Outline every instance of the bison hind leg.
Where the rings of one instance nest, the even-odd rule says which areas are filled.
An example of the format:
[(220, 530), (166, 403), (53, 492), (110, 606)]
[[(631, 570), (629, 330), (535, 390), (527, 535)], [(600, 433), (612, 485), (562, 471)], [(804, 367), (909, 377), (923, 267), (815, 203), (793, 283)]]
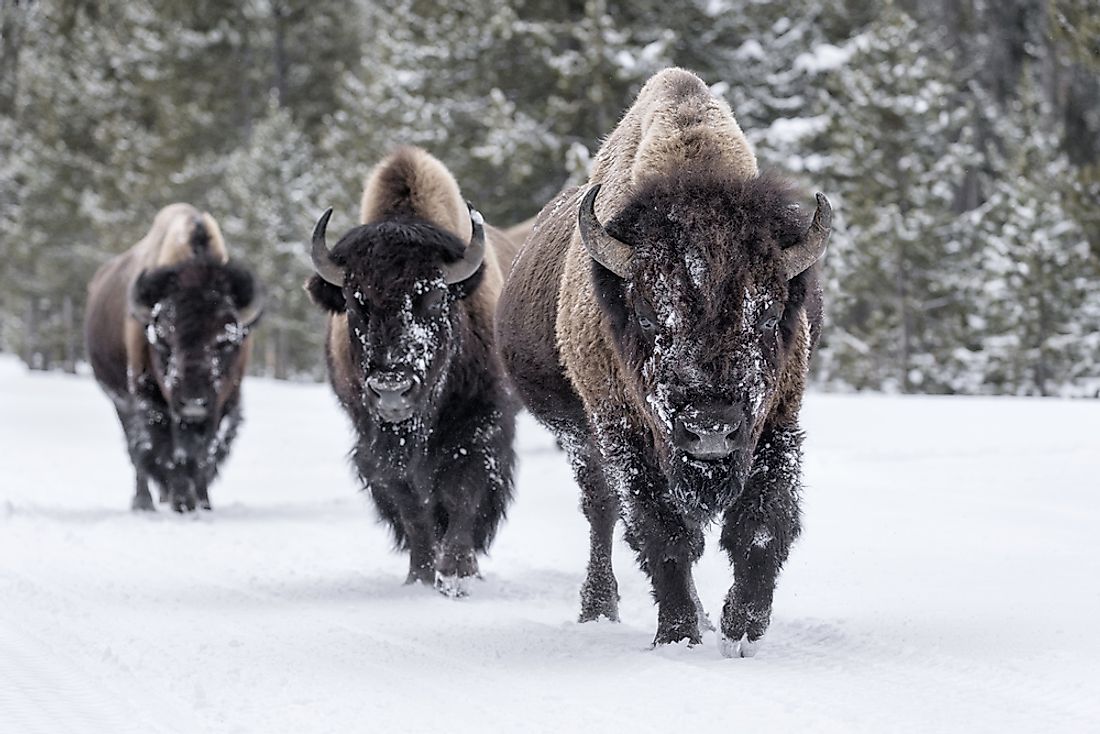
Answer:
[(581, 609), (578, 619), (580, 623), (595, 621), (602, 618), (615, 622), (619, 621), (618, 603), (619, 599), (617, 583), (612, 564), (612, 553), (614, 529), (619, 517), (619, 500), (609, 489), (601, 469), (593, 459), (594, 451), (587, 446), (576, 441), (565, 441), (565, 446), (579, 446), (575, 451), (577, 455), (571, 456), (577, 480), (582, 489), (582, 508), (590, 526), (590, 554), (585, 577), (580, 593)]

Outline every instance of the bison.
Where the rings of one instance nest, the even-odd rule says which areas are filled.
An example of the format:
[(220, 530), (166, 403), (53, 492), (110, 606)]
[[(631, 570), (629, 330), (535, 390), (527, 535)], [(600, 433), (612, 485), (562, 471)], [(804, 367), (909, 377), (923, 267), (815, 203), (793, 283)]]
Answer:
[(241, 423), (240, 385), (248, 360), (251, 332), (264, 308), (252, 275), (242, 267), (228, 262), (226, 247), (215, 219), (187, 204), (173, 204), (159, 211), (148, 234), (133, 247), (102, 265), (89, 284), (85, 329), (86, 349), (95, 377), (114, 404), (125, 435), (137, 479), (132, 509), (154, 510), (148, 483), (151, 478), (160, 488), (159, 499), (179, 511), (211, 508), (208, 491)]
[(700, 629), (712, 629), (693, 586), (692, 566), (703, 550), (705, 525), (721, 517), (721, 545), (732, 563), (734, 580), (722, 610), (720, 637), (724, 655), (750, 656), (769, 623), (775, 579), (799, 530), (801, 432), (798, 418), (810, 356), (819, 334), (823, 306), (816, 262), (824, 252), (831, 221), (830, 205), (820, 193), (812, 222), (798, 210), (796, 190), (778, 177), (759, 174), (752, 150), (727, 105), (690, 72), (669, 68), (652, 77), (599, 151), (587, 186), (566, 190), (546, 206), (516, 260), (498, 306), (497, 340), (506, 367), (526, 406), (558, 436), (570, 455), (590, 526), (590, 557), (581, 595), (580, 621), (618, 618), (618, 593), (611, 561), (613, 529), (621, 512), (626, 538), (651, 581), (659, 615), (654, 644), (701, 641)]
[(518, 405), (506, 389), (504, 373), (493, 343), (494, 308), (514, 247), (501, 232), (485, 225), (480, 214), (464, 201), (454, 177), (440, 161), (418, 148), (400, 148), (378, 164), (368, 176), (361, 204), (361, 225), (351, 229), (329, 250), (324, 239), (331, 208), (320, 217), (311, 240), (315, 274), (305, 284), (313, 300), (329, 314), (325, 352), (332, 387), (358, 434), (351, 458), (383, 521), (391, 527), (397, 547), (410, 553), (407, 583), (425, 583), (452, 597), (464, 596), (478, 569), (477, 554), (486, 554), (512, 496), (514, 418)]

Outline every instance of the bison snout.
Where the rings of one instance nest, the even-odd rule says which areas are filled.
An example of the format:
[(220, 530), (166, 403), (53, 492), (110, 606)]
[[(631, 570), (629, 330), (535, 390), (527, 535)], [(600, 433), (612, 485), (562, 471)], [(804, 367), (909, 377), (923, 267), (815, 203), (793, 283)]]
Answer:
[(209, 412), (206, 399), (197, 398), (181, 401), (177, 409), (177, 411), (181, 419), (186, 422), (199, 422), (204, 421), (207, 417)]
[(673, 442), (677, 448), (698, 459), (709, 460), (726, 458), (734, 452), (739, 431), (743, 421), (743, 412), (731, 406), (703, 409), (690, 408), (683, 411), (676, 417), (673, 433)]
[(374, 402), (381, 417), (388, 422), (398, 422), (408, 419), (414, 411), (414, 407), (411, 394), (414, 384), (412, 379), (399, 373), (378, 373), (367, 378), (366, 383)]

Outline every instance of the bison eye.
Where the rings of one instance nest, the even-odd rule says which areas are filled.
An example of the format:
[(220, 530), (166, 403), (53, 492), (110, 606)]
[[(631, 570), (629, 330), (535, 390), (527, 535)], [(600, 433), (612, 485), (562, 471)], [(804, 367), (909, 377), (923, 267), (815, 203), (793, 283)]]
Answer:
[(761, 315), (759, 324), (762, 329), (766, 331), (771, 331), (775, 329), (781, 320), (782, 314), (782, 308), (778, 306), (773, 306), (767, 310)]
[(419, 306), (422, 312), (431, 315), (436, 315), (441, 314), (445, 300), (444, 292), (437, 290), (433, 290), (427, 292), (420, 297)]
[(643, 300), (639, 299), (635, 305), (635, 314), (639, 327), (648, 335), (652, 334), (656, 331), (657, 325), (656, 316), (655, 312), (651, 306)]

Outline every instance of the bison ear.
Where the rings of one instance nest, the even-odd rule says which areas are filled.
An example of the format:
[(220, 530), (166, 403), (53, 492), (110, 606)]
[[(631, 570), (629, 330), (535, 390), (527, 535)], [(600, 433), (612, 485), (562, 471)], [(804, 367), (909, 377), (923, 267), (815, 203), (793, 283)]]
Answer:
[(326, 311), (333, 313), (344, 313), (346, 309), (346, 304), (342, 289), (325, 280), (321, 275), (314, 274), (305, 282), (304, 287), (313, 302)]
[(256, 280), (250, 271), (243, 267), (230, 263), (226, 268), (229, 279), (229, 295), (234, 307), (237, 311), (240, 323), (246, 327), (253, 325), (257, 321), (263, 312), (264, 300), (257, 286)]
[(142, 324), (147, 324), (152, 320), (154, 306), (166, 296), (174, 283), (174, 274), (167, 271), (152, 271), (142, 270), (130, 287), (128, 297), (130, 315)]

